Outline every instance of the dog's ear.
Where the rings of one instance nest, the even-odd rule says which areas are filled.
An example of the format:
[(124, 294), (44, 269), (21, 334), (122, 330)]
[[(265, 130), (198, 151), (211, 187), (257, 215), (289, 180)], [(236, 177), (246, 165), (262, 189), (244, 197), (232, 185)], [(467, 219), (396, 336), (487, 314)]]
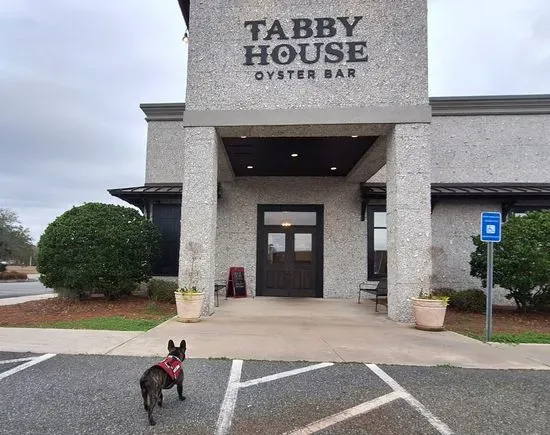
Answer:
[(182, 340), (180, 344), (180, 348), (184, 351), (186, 351), (186, 341), (184, 340)]
[(175, 347), (173, 340), (170, 339), (168, 343), (168, 351), (171, 352)]

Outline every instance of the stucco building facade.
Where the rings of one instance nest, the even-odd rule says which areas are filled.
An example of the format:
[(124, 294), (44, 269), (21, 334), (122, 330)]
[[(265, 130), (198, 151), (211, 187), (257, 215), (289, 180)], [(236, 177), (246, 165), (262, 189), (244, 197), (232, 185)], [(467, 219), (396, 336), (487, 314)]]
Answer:
[[(434, 287), (466, 288), (480, 284), (470, 277), (468, 261), (473, 247), (471, 236), (478, 233), (481, 211), (518, 212), (550, 205), (550, 97), (545, 95), (488, 97), (435, 98), (428, 97), (427, 0), (377, 1), (340, 0), (336, 2), (235, 0), (179, 1), (190, 35), (186, 103), (142, 104), (148, 125), (145, 185), (113, 189), (109, 192), (141, 208), (163, 231), (163, 255), (157, 266), (158, 275), (177, 276), (183, 286), (192, 260), (200, 270), (200, 285), (208, 294), (202, 313), (213, 313), (214, 280), (226, 278), (229, 266), (244, 266), (249, 293), (259, 296), (356, 298), (359, 282), (388, 277), (388, 317), (398, 321), (411, 321), (410, 297)], [(189, 242), (199, 247), (198, 259), (189, 255)]]

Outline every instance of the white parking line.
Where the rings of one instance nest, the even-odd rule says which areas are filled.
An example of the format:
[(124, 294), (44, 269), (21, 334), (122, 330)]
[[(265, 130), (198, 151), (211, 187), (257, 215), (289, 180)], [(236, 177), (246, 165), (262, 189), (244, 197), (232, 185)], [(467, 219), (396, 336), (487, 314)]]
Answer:
[(0, 361), (0, 365), (3, 364), (9, 364), (13, 363), (29, 361), (34, 359), (36, 357), (29, 357), (25, 358), (21, 358), (8, 360), (4, 360)]
[(309, 435), (346, 420), (363, 414), (380, 407), (401, 397), (400, 393), (394, 391), (385, 395), (340, 412), (319, 420), (299, 429), (297, 429), (291, 432), (287, 432), (282, 435)]
[(46, 354), (39, 357), (36, 357), (29, 361), (23, 364), (13, 368), (7, 371), (0, 373), (0, 380), (7, 378), (7, 377), (19, 372), (46, 360), (56, 356), (56, 354)]
[(292, 376), (314, 370), (327, 367), (334, 365), (334, 363), (322, 363), (313, 365), (297, 369), (295, 369), (255, 379), (239, 383), (240, 388), (245, 388), (250, 386), (257, 385), (262, 383), (269, 382), (287, 377)]
[(451, 429), (440, 420), (392, 378), (375, 364), (364, 364), (388, 385), (392, 388), (393, 392), (324, 418), (303, 427), (284, 434), (285, 435), (307, 435), (315, 433), (341, 422), (369, 412), (393, 401), (397, 399), (403, 399), (423, 415), (438, 432), (443, 435), (453, 435)]
[(453, 433), (451, 429), (434, 415), (421, 403), (408, 392), (384, 371), (375, 364), (367, 364), (365, 365), (396, 392), (400, 393), (401, 397), (409, 403), (414, 408), (422, 414), (436, 430), (443, 435), (452, 435)]
[(230, 375), (226, 392), (221, 408), (217, 424), (216, 435), (223, 435), (228, 433), (231, 426), (231, 422), (233, 415), (237, 399), (239, 387), (239, 383), (241, 374), (243, 361), (241, 360), (233, 360)]
[[(403, 399), (423, 416), (441, 435), (453, 435), (452, 430), (434, 415), (421, 403), (385, 372), (375, 364), (365, 364), (368, 368), (390, 387), (393, 391), (387, 394), (311, 423), (305, 426), (286, 433), (284, 435), (307, 435), (315, 433), (341, 422), (369, 412), (398, 399)], [(216, 435), (225, 435), (229, 433), (238, 396), (239, 389), (257, 385), (334, 365), (334, 363), (322, 363), (283, 372), (243, 382), (240, 382), (243, 360), (233, 360), (225, 396), (222, 403), (217, 425)]]
[(432, 426), (436, 429), (443, 435), (452, 435), (453, 433), (451, 429), (434, 415), (420, 402), (409, 393), (405, 393), (402, 398), (407, 401), (410, 405), (422, 414), (429, 421)]
[(224, 435), (229, 433), (238, 395), (239, 389), (273, 381), (279, 379), (327, 367), (334, 365), (334, 363), (322, 363), (283, 372), (243, 382), (240, 382), (240, 378), (243, 364), (243, 360), (233, 360), (228, 383), (224, 399), (222, 403), (217, 423), (216, 435)]

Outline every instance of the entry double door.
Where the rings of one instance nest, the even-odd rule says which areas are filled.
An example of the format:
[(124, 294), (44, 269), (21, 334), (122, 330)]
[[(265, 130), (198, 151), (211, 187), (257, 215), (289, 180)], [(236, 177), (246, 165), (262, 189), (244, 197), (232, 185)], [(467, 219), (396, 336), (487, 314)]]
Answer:
[(305, 226), (293, 226), (289, 227), (275, 226), (264, 226), (259, 241), (261, 247), (260, 270), (259, 294), (265, 296), (317, 297), (316, 286), (318, 248), (319, 250), (317, 227)]

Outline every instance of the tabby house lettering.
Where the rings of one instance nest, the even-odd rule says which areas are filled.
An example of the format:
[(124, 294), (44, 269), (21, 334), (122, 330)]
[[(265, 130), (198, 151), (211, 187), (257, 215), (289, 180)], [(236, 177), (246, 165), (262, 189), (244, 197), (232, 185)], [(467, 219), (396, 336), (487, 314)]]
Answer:
[[(245, 21), (244, 26), (250, 33), (251, 40), (254, 45), (244, 45), (244, 65), (254, 67), (262, 66), (268, 68), (256, 69), (254, 75), (256, 80), (311, 79), (315, 79), (319, 77), (327, 79), (340, 78), (354, 78), (356, 73), (355, 68), (341, 68), (335, 66), (364, 62), (368, 62), (367, 44), (365, 40), (348, 40), (356, 37), (357, 30), (361, 27), (362, 15), (353, 17), (321, 18), (297, 18), (283, 23), (278, 18), (270, 22), (266, 20)], [(304, 69), (303, 65), (315, 65), (320, 63), (332, 68), (316, 69)]]

